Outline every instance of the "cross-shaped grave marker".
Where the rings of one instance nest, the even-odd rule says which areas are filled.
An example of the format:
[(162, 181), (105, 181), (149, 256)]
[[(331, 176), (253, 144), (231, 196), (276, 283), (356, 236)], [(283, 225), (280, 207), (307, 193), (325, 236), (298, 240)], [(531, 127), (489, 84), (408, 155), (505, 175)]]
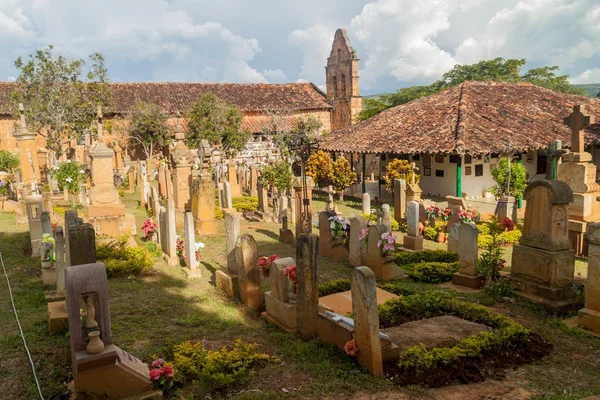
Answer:
[(569, 126), (572, 130), (571, 151), (575, 153), (584, 153), (584, 129), (589, 125), (594, 123), (594, 116), (591, 116), (586, 113), (584, 105), (575, 105), (573, 108), (573, 113), (564, 119), (564, 124)]

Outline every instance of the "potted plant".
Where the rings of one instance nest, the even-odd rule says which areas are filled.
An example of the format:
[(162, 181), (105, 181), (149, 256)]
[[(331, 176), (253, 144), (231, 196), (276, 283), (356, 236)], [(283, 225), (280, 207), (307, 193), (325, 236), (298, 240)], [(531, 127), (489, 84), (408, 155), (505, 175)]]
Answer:
[(439, 243), (443, 243), (447, 242), (447, 238), (448, 234), (446, 233), (447, 229), (447, 224), (449, 219), (452, 214), (452, 210), (449, 208), (445, 208), (444, 210), (440, 210), (439, 217), (443, 224), (437, 237), (436, 240)]

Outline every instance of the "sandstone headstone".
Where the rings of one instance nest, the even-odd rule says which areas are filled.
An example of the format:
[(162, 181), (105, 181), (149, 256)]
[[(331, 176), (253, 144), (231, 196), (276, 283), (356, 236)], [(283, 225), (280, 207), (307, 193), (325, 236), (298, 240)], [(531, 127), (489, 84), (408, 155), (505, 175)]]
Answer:
[(410, 201), (407, 205), (406, 217), (407, 223), (407, 235), (404, 236), (404, 248), (408, 250), (423, 250), (423, 237), (424, 236), (420, 235), (419, 222), (420, 204), (416, 201)]
[(290, 296), (294, 296), (291, 291), (289, 279), (285, 276), (284, 271), (288, 266), (296, 265), (294, 259), (290, 258), (282, 258), (274, 261), (271, 266), (270, 273), (270, 277), (271, 291), (265, 293), (265, 299), (266, 311), (263, 315), (267, 320), (279, 326), (286, 331), (291, 332), (295, 330), (297, 325), (297, 317), (295, 300), (290, 300)]
[(185, 212), (184, 215), (184, 233), (186, 256), (186, 264), (189, 272), (193, 273), (194, 277), (200, 277), (202, 273), (198, 269), (198, 263), (196, 259), (195, 237), (194, 222), (193, 216), (191, 212)]
[(356, 267), (363, 265), (363, 254), (366, 248), (359, 236), (363, 230), (367, 228), (367, 223), (365, 219), (362, 215), (354, 214), (350, 214), (349, 219), (350, 226), (349, 239), (349, 261), (351, 266)]
[(371, 214), (371, 203), (370, 194), (365, 192), (362, 196), (362, 213), (367, 215)]
[(348, 249), (343, 245), (344, 238), (334, 236), (331, 227), (330, 228), (332, 222), (328, 219), (335, 217), (336, 213), (333, 211), (322, 211), (319, 215), (319, 252), (322, 256), (330, 258), (333, 260), (340, 260), (348, 257)]
[(477, 289), (480, 288), (485, 284), (483, 276), (479, 275), (477, 271), (478, 261), (478, 239), (479, 231), (476, 225), (472, 223), (463, 223), (458, 227), (459, 237), (459, 244), (458, 248), (459, 260), (459, 272), (453, 274), (452, 279), (452, 283)]
[(380, 224), (381, 225), (370, 225), (368, 228), (367, 249), (364, 258), (364, 264), (372, 270), (377, 278), (385, 280), (404, 278), (406, 276), (402, 270), (395, 263), (395, 257), (391, 255), (384, 255), (383, 246), (378, 246), (378, 243), (381, 239), (381, 235), (388, 231), (386, 227)]
[(459, 228), (461, 224), (459, 223), (455, 223), (450, 226), (448, 238), (448, 245), (447, 250), (450, 252), (454, 253), (458, 253), (459, 245)]
[(450, 226), (456, 223), (459, 223), (460, 221), (458, 214), (460, 210), (467, 210), (468, 207), (464, 198), (460, 197), (450, 196), (445, 196), (448, 204), (448, 208), (451, 208), (452, 213), (446, 226)]
[(280, 228), (280, 232), (279, 241), (288, 244), (295, 244), (295, 236), (293, 232), (289, 228), (288, 224), (290, 212), (290, 209), (286, 209), (282, 217), (282, 228)]
[(232, 200), (232, 194), (231, 187), (229, 182), (225, 182), (224, 185), (224, 200), (225, 208), (229, 209), (233, 209)]
[(406, 211), (406, 181), (401, 179), (395, 179), (394, 182), (394, 217), (398, 222), (402, 221), (405, 217)]
[(382, 215), (382, 224), (386, 227), (387, 231), (392, 232), (392, 225), (391, 218), (392, 220), (390, 206), (387, 204), (383, 204), (381, 209)]
[(585, 304), (583, 309), (579, 310), (578, 317), (578, 324), (584, 328), (600, 334), (600, 223), (593, 223), (588, 225), (588, 229), (586, 234), (586, 238), (589, 244), (588, 263), (588, 271), (585, 286)]
[(43, 195), (29, 195), (24, 197), (27, 213), (31, 244), (33, 257), (40, 257), (40, 246), (42, 238), (42, 228), (40, 218), (43, 211), (44, 213), (44, 208)]
[(227, 211), (225, 214), (225, 225), (226, 247), (227, 269), (230, 273), (237, 273), (239, 262), (236, 257), (236, 244), (240, 235), (240, 214), (234, 211)]
[(65, 289), (65, 241), (63, 227), (59, 226), (55, 226), (55, 257), (56, 261), (57, 281), (57, 286), (56, 293), (60, 296), (64, 295)]
[(378, 307), (377, 303), (375, 274), (369, 268), (360, 266), (352, 270), (351, 275), (352, 303), (352, 308), (353, 312), (355, 341), (358, 349), (357, 358), (360, 364), (378, 377), (383, 377), (383, 367), (381, 343), (379, 328)]
[(263, 305), (263, 297), (261, 289), (260, 270), (258, 266), (258, 257), (256, 241), (251, 235), (247, 234), (239, 235), (236, 245), (236, 249), (240, 262), (239, 275), (238, 273), (240, 295), (241, 301), (253, 310), (258, 312), (262, 311)]
[(96, 263), (96, 254), (95, 231), (92, 225), (88, 223), (70, 225), (68, 229), (68, 240), (69, 244), (68, 251), (68, 259), (70, 262), (70, 266), (75, 266), (92, 263)]
[(304, 338), (316, 338), (318, 335), (318, 306), (317, 265), (319, 242), (318, 236), (313, 234), (309, 235), (302, 234), (297, 237), (296, 250), (297, 280), (297, 300), (296, 304), (297, 322), (297, 330)]

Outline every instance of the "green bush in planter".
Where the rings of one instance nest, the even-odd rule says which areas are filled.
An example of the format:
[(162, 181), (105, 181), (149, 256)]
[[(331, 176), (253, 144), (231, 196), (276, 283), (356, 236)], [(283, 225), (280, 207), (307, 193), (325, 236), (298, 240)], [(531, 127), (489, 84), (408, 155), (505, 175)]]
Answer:
[(450, 281), (453, 273), (458, 272), (459, 268), (458, 262), (447, 263), (437, 262), (421, 262), (414, 266), (412, 277), (417, 281), (425, 283), (440, 283)]

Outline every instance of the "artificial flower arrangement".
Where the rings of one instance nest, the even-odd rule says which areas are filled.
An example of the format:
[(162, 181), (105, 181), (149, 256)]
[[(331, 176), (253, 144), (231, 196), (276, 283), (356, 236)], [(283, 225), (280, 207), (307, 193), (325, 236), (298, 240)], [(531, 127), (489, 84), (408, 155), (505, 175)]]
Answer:
[(355, 357), (356, 356), (358, 352), (358, 348), (354, 337), (354, 333), (353, 332), (352, 339), (346, 343), (344, 347), (344, 351), (349, 355), (353, 357)]
[(342, 236), (346, 235), (349, 230), (349, 220), (342, 216), (333, 216), (328, 219), (330, 222), (330, 228), (335, 236)]
[(428, 218), (436, 218), (440, 215), (441, 211), (441, 208), (436, 206), (432, 206), (434, 205), (427, 207), (425, 211), (426, 213)]
[(290, 265), (284, 269), (284, 274), (292, 284), (292, 290), (293, 294), (297, 294), (297, 282), (296, 265)]
[(280, 257), (275, 254), (274, 254), (269, 257), (259, 257), (258, 261), (258, 265), (264, 278), (268, 278), (270, 276), (270, 272), (271, 264), (276, 260), (280, 258)]
[[(185, 248), (185, 239), (180, 237), (177, 237), (176, 244), (176, 253), (177, 255), (183, 263), (185, 263), (185, 259), (187, 254)], [(196, 261), (199, 261), (201, 258), (201, 251), (199, 251), (205, 247), (204, 243), (200, 242), (196, 242), (195, 245), (195, 253)]]
[(377, 243), (377, 247), (381, 249), (383, 249), (383, 255), (387, 255), (389, 251), (394, 250), (395, 246), (396, 237), (391, 233), (393, 232), (384, 232), (381, 236), (381, 241), (380, 239)]
[(171, 364), (169, 363), (165, 363), (162, 358), (158, 358), (152, 362), (151, 367), (149, 374), (150, 379), (154, 388), (161, 390), (164, 394), (168, 394), (170, 390), (173, 386), (175, 382), (174, 378), (175, 372)]
[(51, 234), (45, 233), (42, 236), (42, 242), (45, 243), (51, 243), (52, 245), (52, 250), (44, 250), (43, 259), (45, 261), (47, 261), (53, 264), (55, 261), (55, 255), (54, 251), (55, 245), (55, 240), (54, 238)]
[(142, 228), (141, 228), (145, 235), (145, 240), (146, 240), (150, 239), (155, 232), (156, 232), (157, 224), (155, 223), (149, 218), (144, 221)]
[(461, 223), (474, 223), (476, 219), (476, 215), (475, 211), (466, 209), (468, 210), (461, 209), (458, 213), (458, 216)]
[(359, 235), (359, 240), (361, 240), (361, 243), (366, 244), (367, 244), (368, 240), (368, 233), (369, 229), (367, 228), (363, 228), (365, 229), (362, 229)]
[(514, 229), (515, 225), (515, 223), (508, 217), (507, 217), (500, 221), (500, 227), (504, 230), (512, 231)]
[(14, 174), (10, 174), (4, 171), (0, 171), (0, 196), (8, 196), (10, 183), (15, 181), (16, 178)]

